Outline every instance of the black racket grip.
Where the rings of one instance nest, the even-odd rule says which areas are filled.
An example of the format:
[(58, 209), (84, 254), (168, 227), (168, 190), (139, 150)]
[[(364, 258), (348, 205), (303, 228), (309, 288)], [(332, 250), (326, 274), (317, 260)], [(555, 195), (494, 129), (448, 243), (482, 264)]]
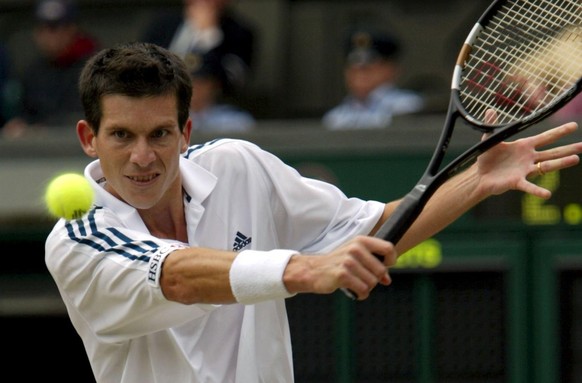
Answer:
[[(387, 221), (383, 224), (375, 235), (375, 237), (382, 238), (395, 244), (399, 241), (421, 212), (423, 207), (422, 198), (421, 200), (422, 192), (417, 190), (418, 186), (405, 196), (396, 208)], [(352, 290), (346, 289), (341, 289), (347, 297), (353, 300), (357, 300), (357, 295)], [(374, 254), (381, 262), (384, 258), (380, 255)]]
[(395, 244), (399, 241), (419, 215), (422, 210), (423, 206), (421, 198), (422, 192), (416, 190), (420, 186), (417, 186), (405, 196), (387, 220), (382, 225), (375, 235), (375, 237), (382, 238)]

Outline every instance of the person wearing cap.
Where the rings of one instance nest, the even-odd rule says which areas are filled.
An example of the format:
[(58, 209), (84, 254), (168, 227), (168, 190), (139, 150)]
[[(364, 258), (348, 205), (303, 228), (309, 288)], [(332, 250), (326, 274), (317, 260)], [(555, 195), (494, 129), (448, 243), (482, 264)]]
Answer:
[(6, 122), (13, 112), (11, 106), (11, 84), (13, 83), (12, 62), (11, 57), (7, 48), (1, 41), (0, 44), (0, 126)]
[(399, 42), (393, 37), (384, 33), (361, 30), (351, 34), (348, 40), (346, 62), (344, 70), (345, 85), (348, 93), (342, 102), (325, 113), (322, 119), (323, 126), (331, 130), (381, 128), (385, 128), (391, 124), (393, 116), (418, 112), (422, 110), (425, 102), (420, 95), (410, 90), (399, 88), (396, 84), (399, 74), (399, 61), (401, 50)]
[(187, 62), (207, 53), (221, 55), (224, 61), (223, 65), (226, 74), (224, 86), (224, 91), (230, 98), (237, 98), (241, 96), (241, 90), (246, 86), (252, 70), (256, 33), (253, 25), (235, 10), (232, 6), (234, 0), (183, 0), (183, 6), (180, 12), (170, 11), (161, 13), (155, 17), (145, 29), (141, 37), (141, 41), (153, 43), (168, 49), (182, 58)]
[(227, 78), (223, 64), (225, 57), (214, 51), (205, 54), (191, 55), (186, 62), (189, 68), (192, 79), (192, 96), (190, 104), (190, 116), (194, 130), (205, 132), (242, 132), (251, 130), (255, 124), (255, 120), (251, 113), (224, 100), (223, 95), (225, 85)]
[(36, 24), (32, 32), (32, 36), (38, 52), (38, 56), (19, 79), (22, 91), (20, 113), (5, 124), (1, 132), (3, 137), (16, 138), (28, 133), (36, 134), (45, 128), (63, 127), (76, 122), (82, 115), (82, 108), (77, 87), (77, 83), (82, 67), (87, 59), (101, 47), (97, 39), (81, 29), (78, 20), (78, 9), (75, 3), (70, 0), (43, 0), (36, 3), (34, 13)]

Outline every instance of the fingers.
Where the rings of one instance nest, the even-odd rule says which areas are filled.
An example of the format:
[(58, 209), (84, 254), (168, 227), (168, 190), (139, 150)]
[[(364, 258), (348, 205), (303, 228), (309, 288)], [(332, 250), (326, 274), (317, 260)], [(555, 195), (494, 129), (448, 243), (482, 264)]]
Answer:
[(492, 125), (496, 123), (497, 123), (497, 112), (493, 109), (488, 109), (485, 111), (484, 120), (487, 124), (488, 124)]
[(580, 163), (580, 158), (576, 153), (571, 155), (559, 155), (548, 157), (549, 158), (555, 158), (548, 160), (540, 160), (534, 164), (534, 168), (530, 174), (530, 176), (535, 177), (544, 175), (548, 173), (564, 169), (575, 166)]
[(551, 197), (551, 191), (533, 183), (522, 179), (518, 185), (518, 189), (524, 192), (546, 200)]
[[(537, 152), (532, 170), (529, 176), (540, 176), (545, 174), (551, 172), (571, 167), (577, 165), (580, 161), (579, 154), (582, 153), (582, 141), (570, 144), (551, 148)], [(534, 146), (537, 147), (548, 145), (575, 131), (579, 125), (572, 122), (547, 131), (530, 138), (535, 141)]]
[(536, 158), (536, 162), (544, 162), (552, 160), (559, 160), (557, 161), (553, 161), (552, 165), (546, 164), (544, 165), (543, 172), (547, 173), (547, 172), (559, 169), (563, 162), (567, 164), (576, 160), (572, 157), (576, 157), (582, 150), (582, 142), (575, 143), (561, 146), (544, 150), (538, 152)]
[(545, 146), (553, 143), (567, 135), (573, 133), (578, 127), (577, 123), (573, 122), (570, 122), (551, 129), (529, 138), (535, 141), (535, 147)]
[(391, 279), (388, 273), (388, 267), (395, 265), (397, 258), (397, 254), (392, 244), (379, 238), (364, 236), (359, 236), (342, 247), (338, 252), (338, 256), (342, 258), (341, 265), (341, 271), (339, 275), (340, 286), (348, 290), (360, 300), (366, 299), (369, 295), (372, 289), (379, 283), (385, 285), (390, 285)]
[[(484, 120), (486, 124), (492, 125), (496, 123), (497, 121), (497, 112), (493, 109), (487, 109), (485, 112), (484, 116)], [(484, 133), (481, 138), (482, 141), (486, 139), (493, 134), (493, 129), (492, 131)]]
[(477, 158), (479, 172), (482, 174), (481, 183), (486, 195), (498, 195), (510, 190), (518, 190), (545, 199), (552, 197), (550, 191), (529, 181), (528, 178), (533, 178), (554, 171), (574, 166), (580, 162), (578, 155), (582, 152), (582, 142), (573, 143), (540, 150), (541, 147), (555, 143), (566, 136), (576, 131), (578, 124), (571, 122), (535, 135), (508, 142), (501, 142)]

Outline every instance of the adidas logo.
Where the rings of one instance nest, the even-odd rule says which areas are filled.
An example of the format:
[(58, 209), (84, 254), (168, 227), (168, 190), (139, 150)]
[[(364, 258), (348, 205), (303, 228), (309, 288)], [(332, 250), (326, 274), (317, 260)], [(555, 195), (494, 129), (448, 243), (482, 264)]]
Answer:
[(238, 251), (242, 249), (251, 243), (252, 239), (251, 237), (248, 237), (241, 233), (242, 232), (237, 232), (233, 245), (233, 251)]

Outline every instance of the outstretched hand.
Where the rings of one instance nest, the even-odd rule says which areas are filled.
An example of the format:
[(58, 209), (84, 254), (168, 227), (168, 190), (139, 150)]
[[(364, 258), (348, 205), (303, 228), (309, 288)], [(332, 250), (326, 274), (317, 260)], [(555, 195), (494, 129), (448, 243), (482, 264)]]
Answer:
[(510, 190), (519, 190), (547, 200), (552, 196), (550, 191), (532, 182), (528, 179), (550, 172), (574, 166), (580, 162), (578, 154), (582, 153), (582, 142), (578, 142), (549, 148), (541, 150), (543, 148), (576, 131), (578, 127), (577, 123), (571, 122), (536, 135), (516, 140), (512, 142), (503, 142), (493, 147), (478, 157), (477, 162), (480, 185), (484, 190), (485, 195), (498, 195)]

